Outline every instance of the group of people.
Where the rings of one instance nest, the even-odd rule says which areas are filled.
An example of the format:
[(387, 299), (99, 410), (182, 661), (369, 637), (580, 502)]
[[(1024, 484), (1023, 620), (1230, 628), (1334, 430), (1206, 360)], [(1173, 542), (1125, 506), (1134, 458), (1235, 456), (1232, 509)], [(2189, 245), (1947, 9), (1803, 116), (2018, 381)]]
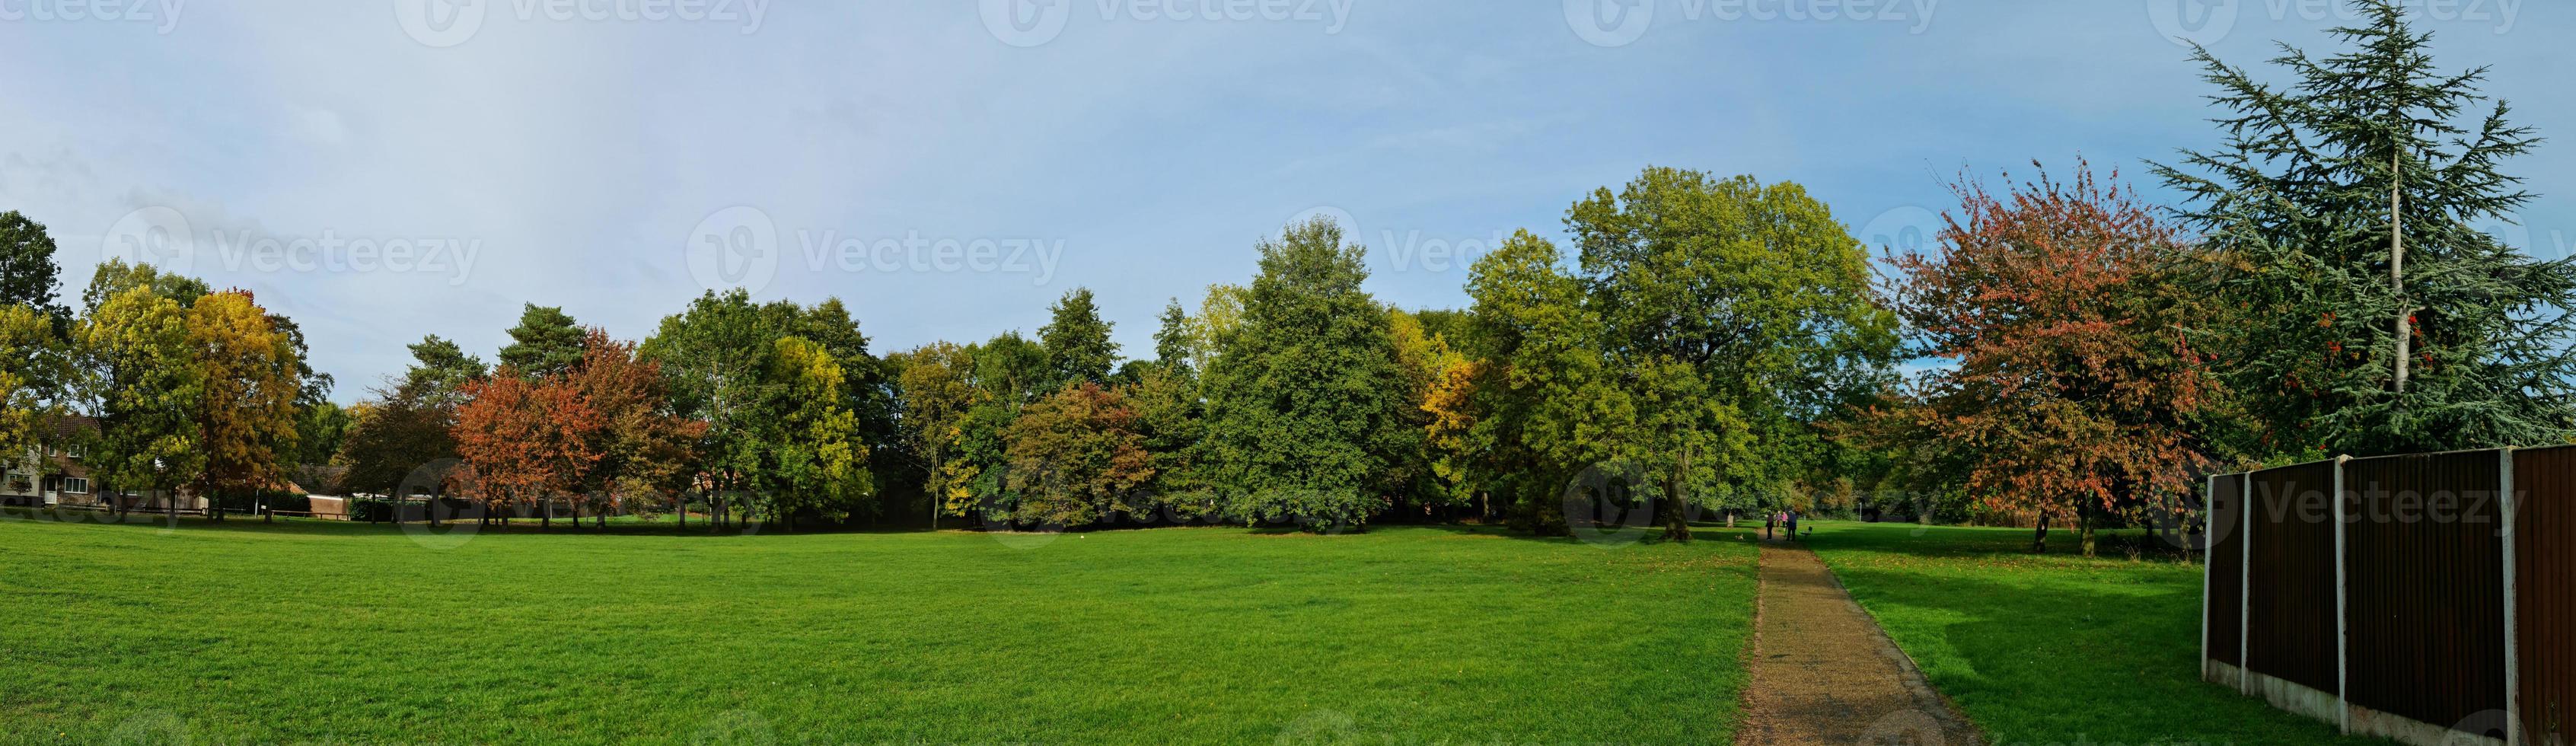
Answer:
[(1765, 534), (1766, 539), (1773, 538), (1774, 529), (1785, 527), (1787, 539), (1795, 540), (1798, 529), (1799, 513), (1793, 510), (1781, 510), (1773, 513), (1766, 517)]

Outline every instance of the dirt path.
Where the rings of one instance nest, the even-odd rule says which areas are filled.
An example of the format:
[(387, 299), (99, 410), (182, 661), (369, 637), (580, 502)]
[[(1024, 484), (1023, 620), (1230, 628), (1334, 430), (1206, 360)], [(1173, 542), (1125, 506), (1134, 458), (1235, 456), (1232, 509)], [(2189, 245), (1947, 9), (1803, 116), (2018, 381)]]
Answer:
[(1856, 605), (1825, 565), (1808, 548), (1793, 542), (1765, 541), (1762, 548), (1754, 642), (1748, 663), (1751, 675), (1745, 696), (1745, 721), (1735, 743), (1744, 745), (1799, 744), (1883, 744), (1891, 746), (1966, 746), (1980, 742), (1971, 727), (1927, 685), (1909, 660), (1891, 643), (1872, 618)]

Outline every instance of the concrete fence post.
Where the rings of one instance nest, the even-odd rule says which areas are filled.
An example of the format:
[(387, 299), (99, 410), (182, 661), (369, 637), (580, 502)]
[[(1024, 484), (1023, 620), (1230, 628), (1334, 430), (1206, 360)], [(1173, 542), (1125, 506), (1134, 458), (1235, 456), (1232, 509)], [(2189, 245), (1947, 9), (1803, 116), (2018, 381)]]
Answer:
[(2507, 746), (2519, 746), (2523, 743), (2519, 696), (2518, 610), (2516, 530), (2518, 500), (2516, 499), (2514, 447), (2500, 449), (2498, 467), (2500, 496), (2498, 502), (2501, 519), (2503, 627)]
[(2240, 568), (2239, 651), (2240, 693), (2250, 696), (2252, 692), (2250, 657), (2250, 598), (2254, 516), (2259, 510), (2259, 501), (2251, 490), (2250, 479), (2251, 471), (2240, 475), (2240, 501), (2243, 524), (2240, 534), (2243, 562)]
[(2334, 534), (2337, 683), (2337, 723), (2342, 734), (2351, 735), (2351, 711), (2348, 688), (2349, 659), (2348, 584), (2346, 564), (2347, 552), (2347, 517), (2345, 505), (2345, 465), (2351, 458), (2346, 454), (2334, 460), (2331, 498), (2333, 502)]

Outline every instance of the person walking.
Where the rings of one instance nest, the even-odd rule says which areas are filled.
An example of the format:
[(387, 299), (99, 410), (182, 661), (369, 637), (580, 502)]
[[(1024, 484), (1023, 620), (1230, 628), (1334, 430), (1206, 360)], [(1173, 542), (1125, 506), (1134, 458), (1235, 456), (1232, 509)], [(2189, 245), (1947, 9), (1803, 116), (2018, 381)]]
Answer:
[(1765, 521), (1765, 538), (1768, 539), (1774, 538), (1774, 530), (1779, 522), (1780, 516), (1778, 512), (1766, 514)]
[(1799, 514), (1794, 510), (1786, 511), (1785, 520), (1785, 525), (1788, 538), (1793, 541), (1797, 539)]

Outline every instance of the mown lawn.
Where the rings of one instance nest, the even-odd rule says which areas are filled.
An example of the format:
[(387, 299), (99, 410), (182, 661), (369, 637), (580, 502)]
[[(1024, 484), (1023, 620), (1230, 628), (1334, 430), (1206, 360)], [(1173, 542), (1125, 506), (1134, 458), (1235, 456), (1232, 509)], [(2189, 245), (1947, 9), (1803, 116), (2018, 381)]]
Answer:
[(2386, 741), (2338, 737), (2331, 725), (2278, 711), (2234, 691), (2198, 681), (2202, 568), (2171, 561), (2079, 557), (2072, 532), (2052, 532), (2050, 555), (2027, 554), (2031, 534), (2027, 529), (1921, 528), (1910, 525), (1820, 522), (1811, 543), (1856, 598), (1920, 666), (1933, 686), (1954, 701), (1997, 744), (2382, 744)]
[(1755, 569), (1752, 545), (1723, 534), (1687, 545), (1645, 544), (1613, 549), (1464, 528), (1391, 528), (1331, 537), (1208, 528), (1000, 537), (967, 532), (709, 536), (636, 528), (621, 534), (498, 532), (428, 541), (389, 527), (312, 522), (140, 525), (0, 519), (0, 741), (365, 742), (1283, 742), (1727, 743), (1736, 718)]

